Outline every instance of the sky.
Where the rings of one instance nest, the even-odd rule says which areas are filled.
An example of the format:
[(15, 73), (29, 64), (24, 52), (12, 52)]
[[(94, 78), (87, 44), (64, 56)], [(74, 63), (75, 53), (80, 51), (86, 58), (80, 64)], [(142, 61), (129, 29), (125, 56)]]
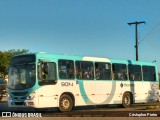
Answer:
[(138, 21), (144, 21), (147, 23), (138, 25), (139, 55), (139, 60), (144, 61), (149, 61), (151, 62), (156, 60), (156, 62), (160, 71), (160, 55), (159, 51), (160, 43), (160, 0), (0, 0), (0, 51), (4, 51), (12, 49), (26, 49), (32, 52), (43, 52), (52, 53), (73, 55), (90, 56), (111, 58), (120, 59), (127, 59), (135, 60), (135, 25), (130, 26), (126, 23)]

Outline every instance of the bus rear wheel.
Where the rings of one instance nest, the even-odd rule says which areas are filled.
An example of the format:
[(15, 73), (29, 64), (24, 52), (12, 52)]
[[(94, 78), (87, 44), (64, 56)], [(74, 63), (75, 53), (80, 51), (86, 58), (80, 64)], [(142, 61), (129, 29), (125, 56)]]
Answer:
[(59, 102), (59, 110), (63, 112), (67, 112), (72, 110), (73, 106), (73, 101), (71, 97), (69, 95), (65, 94), (61, 96)]
[(131, 93), (126, 93), (123, 95), (122, 102), (123, 107), (127, 108), (131, 107), (132, 102), (133, 104), (133, 99)]

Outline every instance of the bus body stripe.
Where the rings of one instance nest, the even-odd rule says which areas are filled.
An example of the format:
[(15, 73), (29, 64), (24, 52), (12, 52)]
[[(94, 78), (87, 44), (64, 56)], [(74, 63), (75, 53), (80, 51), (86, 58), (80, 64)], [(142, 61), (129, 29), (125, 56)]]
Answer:
[[(84, 85), (84, 81), (80, 81), (79, 84), (80, 90), (82, 97), (86, 104), (96, 104), (96, 103), (92, 101), (87, 97), (86, 98), (87, 95), (85, 91)], [(100, 103), (103, 104), (109, 104), (113, 98), (116, 90), (116, 82), (112, 82), (112, 88), (110, 93), (108, 97), (107, 96), (105, 100), (103, 101), (105, 102)], [(94, 82), (94, 81), (93, 80), (93, 82)], [(106, 85), (106, 87), (107, 87), (107, 86)]]

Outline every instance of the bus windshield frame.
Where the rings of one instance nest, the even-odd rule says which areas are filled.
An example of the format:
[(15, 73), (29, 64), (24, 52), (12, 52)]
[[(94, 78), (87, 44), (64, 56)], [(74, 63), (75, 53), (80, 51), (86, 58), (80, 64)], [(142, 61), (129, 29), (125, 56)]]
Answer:
[(36, 68), (35, 59), (35, 55), (20, 55), (22, 56), (17, 56), (12, 58), (11, 61), (11, 63), (9, 67), (9, 78), (8, 87), (9, 89), (18, 90), (22, 90), (30, 88), (34, 86), (36, 82)]

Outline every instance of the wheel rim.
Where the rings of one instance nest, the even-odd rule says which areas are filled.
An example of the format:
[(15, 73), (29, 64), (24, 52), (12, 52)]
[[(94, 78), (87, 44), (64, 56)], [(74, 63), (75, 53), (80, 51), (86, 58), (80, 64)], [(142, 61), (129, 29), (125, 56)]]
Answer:
[(130, 105), (130, 97), (128, 96), (127, 95), (124, 99), (124, 103), (127, 105)]
[(61, 103), (61, 107), (66, 110), (69, 109), (70, 105), (70, 101), (68, 99), (64, 98), (65, 99), (62, 99)]

